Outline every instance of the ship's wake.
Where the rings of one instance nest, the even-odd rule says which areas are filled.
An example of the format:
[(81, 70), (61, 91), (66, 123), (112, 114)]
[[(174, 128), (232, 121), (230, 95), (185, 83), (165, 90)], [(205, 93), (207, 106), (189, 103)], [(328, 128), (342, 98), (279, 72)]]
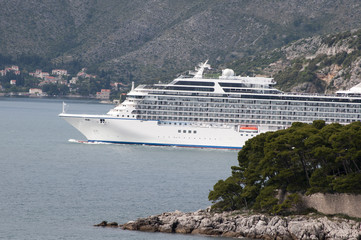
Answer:
[(75, 139), (69, 139), (68, 142), (75, 143), (90, 144), (113, 144), (111, 143), (102, 142), (92, 141), (77, 140)]

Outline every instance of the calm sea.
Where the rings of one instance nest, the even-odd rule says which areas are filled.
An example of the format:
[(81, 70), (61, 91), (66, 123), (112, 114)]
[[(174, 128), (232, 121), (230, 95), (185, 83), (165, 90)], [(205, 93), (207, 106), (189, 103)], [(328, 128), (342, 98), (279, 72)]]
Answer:
[[(62, 110), (62, 100), (16, 98), (0, 98), (0, 239), (34, 239), (38, 240), (63, 239), (178, 239), (186, 240), (193, 239), (216, 239), (210, 237), (174, 234), (148, 233), (92, 227), (104, 220), (122, 223), (139, 218), (157, 214), (167, 211), (194, 211), (208, 207), (211, 203), (207, 199), (209, 191), (219, 179), (224, 179), (232, 174), (230, 167), (237, 164), (237, 152), (230, 150), (211, 150), (104, 144), (84, 144), (68, 142), (69, 139), (86, 140), (81, 134), (57, 116)], [(112, 106), (89, 101), (66, 100), (69, 112), (105, 114)]]

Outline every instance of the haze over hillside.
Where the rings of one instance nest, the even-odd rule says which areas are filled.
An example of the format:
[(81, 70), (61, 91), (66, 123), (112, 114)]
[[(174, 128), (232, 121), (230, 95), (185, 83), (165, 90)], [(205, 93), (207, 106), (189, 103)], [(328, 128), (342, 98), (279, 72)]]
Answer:
[(303, 1), (293, 0), (282, 1), (256, 0), (229, 0), (225, 1), (213, 0), (134, 0), (130, 1), (120, 0), (49, 0), (45, 1), (35, 0), (0, 0), (0, 54), (16, 56), (23, 54), (37, 55), (51, 59), (55, 62), (79, 61), (83, 66), (113, 72), (113, 77), (125, 82), (132, 80), (139, 82), (156, 81), (171, 77), (180, 72), (191, 68), (198, 62), (209, 58), (212, 65), (224, 64), (248, 55), (278, 47), (300, 38), (322, 34), (339, 32), (361, 27), (361, 3), (357, 0), (307, 0)]

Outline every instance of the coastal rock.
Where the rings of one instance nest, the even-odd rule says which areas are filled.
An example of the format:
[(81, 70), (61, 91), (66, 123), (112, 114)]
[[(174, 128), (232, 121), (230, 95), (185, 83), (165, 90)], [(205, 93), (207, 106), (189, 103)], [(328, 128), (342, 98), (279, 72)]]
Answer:
[(325, 217), (305, 216), (279, 217), (281, 216), (249, 215), (236, 212), (213, 213), (205, 211), (199, 211), (192, 213), (184, 213), (176, 211), (139, 219), (135, 221), (131, 221), (123, 225), (119, 225), (122, 229), (129, 230), (135, 230), (157, 232), (192, 234), (197, 234), (237, 238), (242, 237), (261, 239), (281, 239), (285, 240), (304, 239), (349, 239), (356, 240), (361, 239), (361, 223), (359, 222), (338, 218), (330, 219)]
[(100, 223), (93, 226), (102, 227), (117, 227), (119, 226), (118, 223), (114, 222), (108, 223), (107, 221), (103, 221)]
[(164, 224), (160, 221), (158, 216), (151, 216), (151, 217), (140, 219), (139, 219), (136, 221), (131, 221), (123, 225), (122, 226), (123, 229), (130, 230), (135, 230), (151, 232), (155, 232), (159, 231), (159, 225), (163, 225)]

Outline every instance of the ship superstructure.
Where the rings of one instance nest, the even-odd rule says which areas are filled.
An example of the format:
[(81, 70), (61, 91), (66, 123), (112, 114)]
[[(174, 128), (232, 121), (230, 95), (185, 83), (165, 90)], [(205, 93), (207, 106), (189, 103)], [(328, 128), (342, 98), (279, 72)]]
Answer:
[(323, 120), (327, 123), (337, 122), (343, 124), (347, 124), (361, 119), (361, 98), (357, 87), (351, 88), (352, 91), (340, 91), (338, 95), (331, 96), (311, 94), (299, 94), (285, 93), (274, 88), (275, 82), (273, 78), (257, 77), (245, 77), (235, 76), (233, 70), (226, 68), (218, 78), (203, 78), (203, 71), (211, 66), (206, 62), (199, 65), (191, 75), (178, 77), (168, 84), (141, 85), (130, 90), (125, 101), (111, 110), (105, 115), (82, 115), (61, 113), (60, 115), (86, 136), (89, 141), (136, 144), (223, 148), (242, 148), (246, 140), (262, 132), (273, 131), (289, 127), (294, 122), (300, 122), (311, 123), (315, 120)]

